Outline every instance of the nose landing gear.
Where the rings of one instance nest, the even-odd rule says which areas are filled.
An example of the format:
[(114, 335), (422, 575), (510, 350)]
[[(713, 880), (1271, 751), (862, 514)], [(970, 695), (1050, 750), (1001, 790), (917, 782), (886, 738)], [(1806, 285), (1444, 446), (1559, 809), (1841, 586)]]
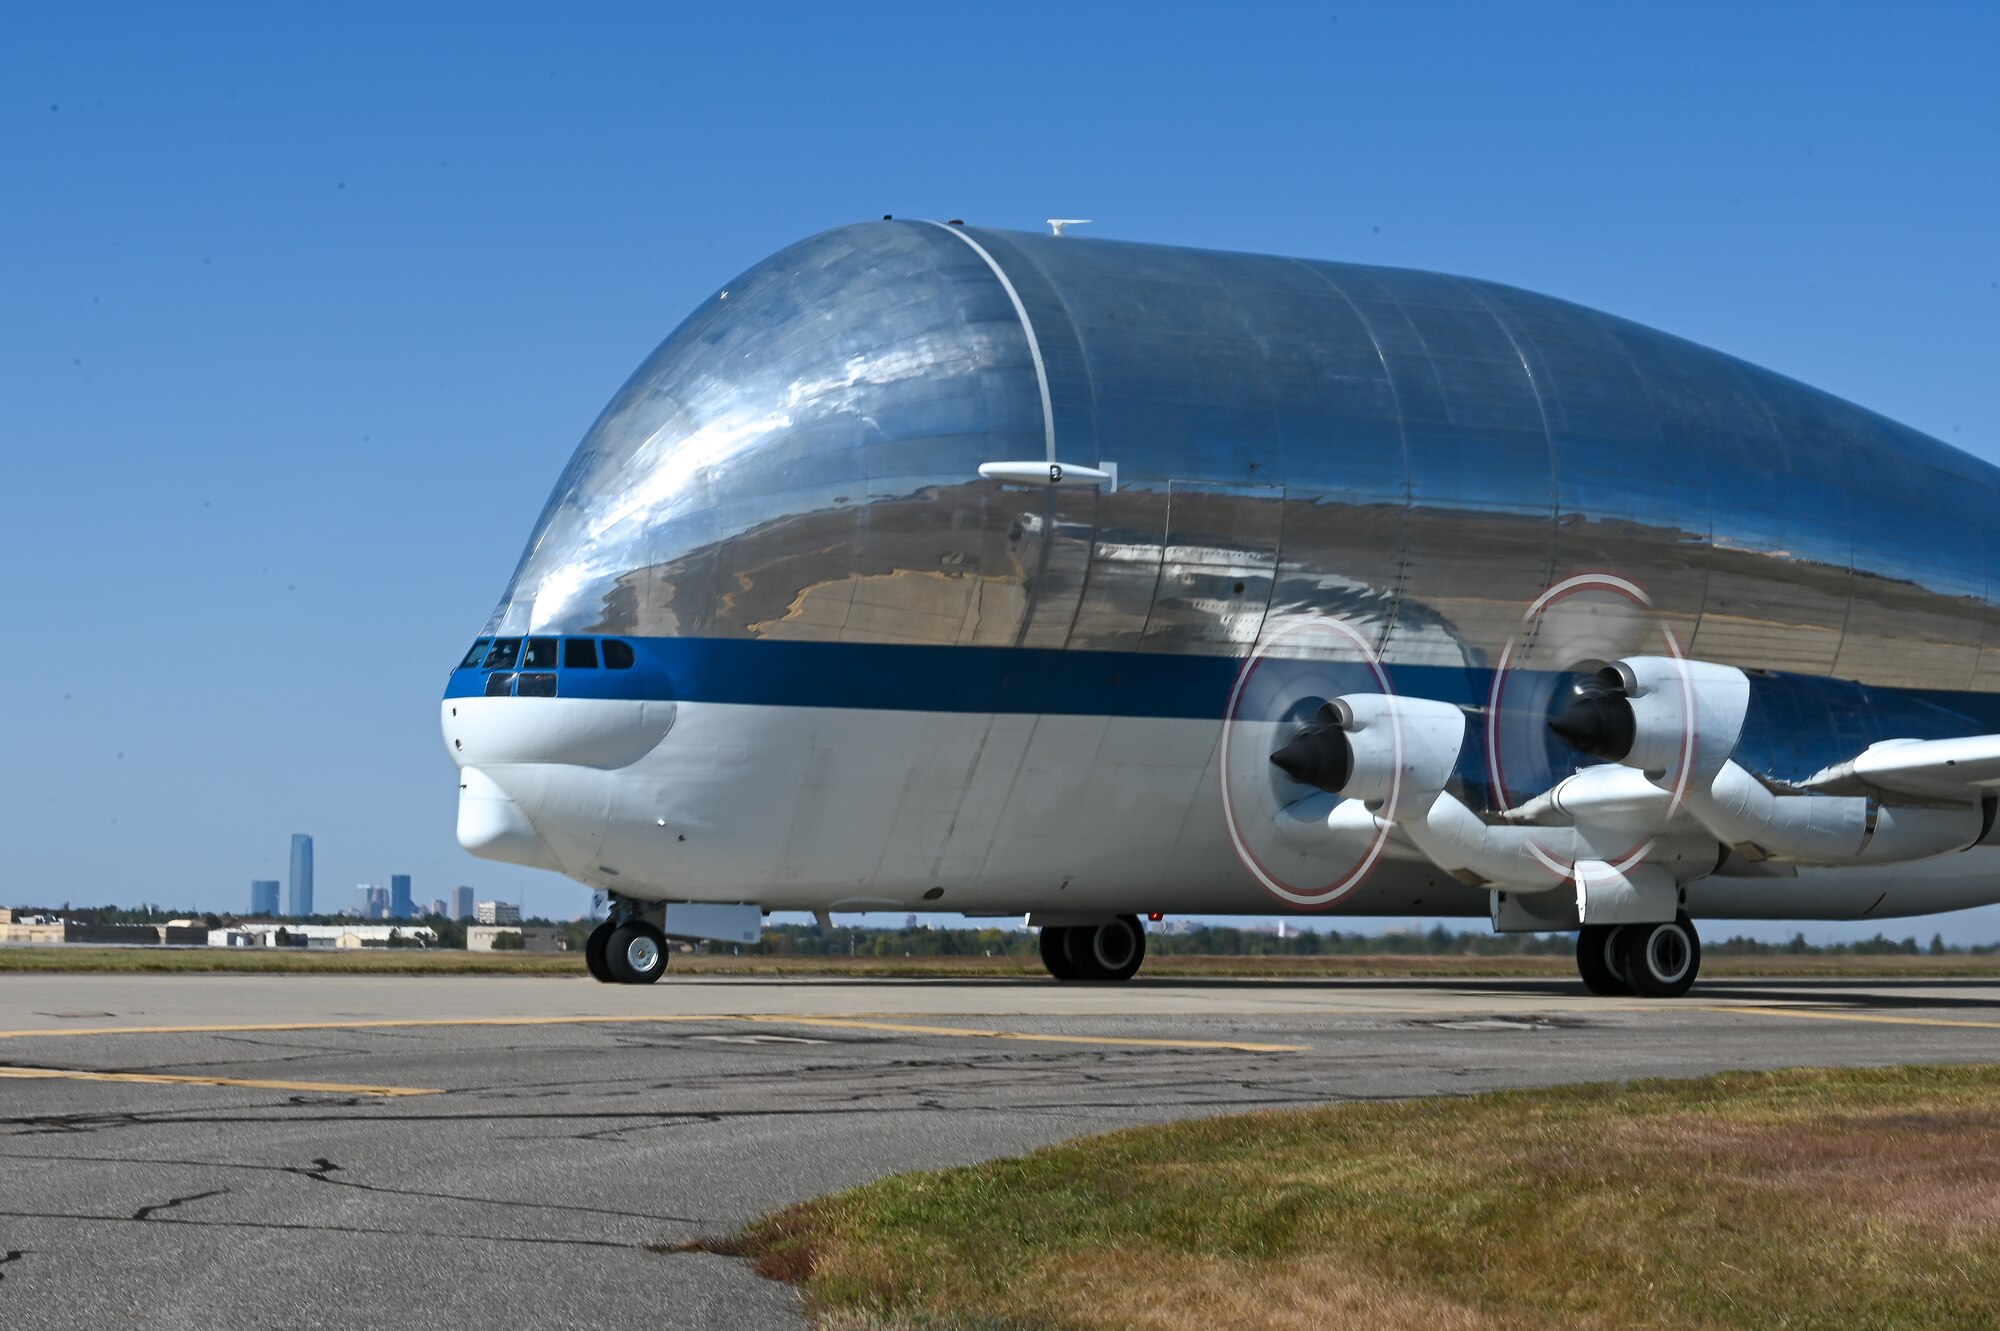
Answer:
[(648, 984), (657, 981), (665, 972), (667, 964), (666, 940), (659, 930), (641, 916), (632, 914), (612, 918), (598, 925), (587, 938), (584, 950), (586, 965), (592, 977), (603, 983)]

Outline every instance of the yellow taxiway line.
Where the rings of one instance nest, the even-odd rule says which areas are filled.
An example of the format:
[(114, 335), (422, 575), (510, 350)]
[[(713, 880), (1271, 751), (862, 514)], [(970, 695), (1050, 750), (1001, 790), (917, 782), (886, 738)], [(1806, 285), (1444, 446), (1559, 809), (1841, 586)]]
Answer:
[(858, 1029), (937, 1036), (1122, 1047), (1208, 1049), (1258, 1053), (1304, 1052), (1310, 1046), (1217, 1040), (1073, 1035), (948, 1026), (908, 1024), (867, 1018), (789, 1014), (676, 1014), (407, 1019), (370, 1019), (346, 1021), (106, 1027), (0, 1031), (0, 1039), (12, 1039), (165, 1034), (222, 1034), (461, 1027), (518, 1027), (603, 1024), (738, 1023)]
[(1310, 1047), (1305, 1045), (1142, 1037), (1108, 1037), (1022, 1032), (994, 1029), (925, 1025), (840, 1017), (735, 1017), (730, 1019), (815, 1027), (828, 1027), (929, 1035), (1072, 1044), (1221, 1050), (1267, 1053), (1306, 1052)]
[(1705, 1005), (1702, 1010), (1731, 1014), (1771, 1016), (1864, 1023), (1956, 1028), (1989, 1029), (2000, 1030), (2000, 1022), (1901, 1016), (1886, 1014), (1862, 1013), (1803, 1007), (1775, 1007), (1740, 1005)]
[(443, 1093), (438, 1089), (208, 1076), (110, 1072), (48, 1068), (0, 1066), (0, 1078), (35, 1080), (75, 1080), (101, 1082), (236, 1087), (317, 1093), (395, 1097), (432, 1095)]

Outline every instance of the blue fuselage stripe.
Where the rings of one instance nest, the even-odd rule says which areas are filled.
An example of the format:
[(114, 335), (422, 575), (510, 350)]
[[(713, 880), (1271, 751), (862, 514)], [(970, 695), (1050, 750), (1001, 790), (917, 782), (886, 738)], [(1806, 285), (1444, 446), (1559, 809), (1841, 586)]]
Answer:
[[(1220, 719), (1242, 662), (1229, 657), (1008, 648), (822, 643), (775, 640), (656, 638), (631, 640), (638, 659), (632, 669), (566, 669), (558, 672), (561, 697), (645, 699), (782, 706), (976, 713), (1057, 714)], [(446, 697), (477, 696), (485, 692), (485, 671), (463, 668), (453, 673)]]
[[(1222, 720), (1244, 661), (1227, 656), (987, 647), (678, 638), (629, 638), (637, 658), (632, 669), (559, 669), (561, 698), (652, 700), (785, 707), (958, 713)], [(1737, 752), (1740, 761), (1765, 774), (1794, 780), (1853, 756), (1870, 743), (1893, 738), (1938, 738), (2000, 732), (2000, 695), (1876, 688), (1810, 676), (1757, 675), (1752, 677), (1752, 705)], [(1486, 704), (1492, 672), (1471, 667), (1393, 666), (1388, 672), (1397, 693), (1476, 707)], [(485, 695), (488, 672), (475, 668), (453, 671), (445, 695), (449, 699)], [(1374, 688), (1365, 666), (1343, 669), (1336, 692)], [(1483, 761), (1483, 726), (1469, 726), (1466, 761), (1474, 769)]]

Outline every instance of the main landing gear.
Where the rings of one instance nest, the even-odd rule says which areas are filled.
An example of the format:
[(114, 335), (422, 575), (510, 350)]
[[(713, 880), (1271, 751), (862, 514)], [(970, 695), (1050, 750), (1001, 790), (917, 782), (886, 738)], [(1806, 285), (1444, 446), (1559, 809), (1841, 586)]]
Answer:
[(1584, 926), (1579, 933), (1577, 945), (1577, 968), (1586, 987), (1600, 995), (1633, 995), (1652, 998), (1669, 998), (1684, 995), (1694, 982), (1700, 968), (1700, 944), (1694, 924), (1683, 911), (1673, 922), (1640, 925)]
[(616, 916), (598, 925), (587, 938), (584, 951), (587, 968), (593, 977), (604, 983), (649, 984), (658, 980), (667, 967), (666, 940), (659, 930), (641, 916), (631, 915), (620, 918)]
[(1050, 974), (1059, 981), (1127, 981), (1139, 968), (1145, 956), (1146, 935), (1136, 915), (1122, 915), (1105, 924), (1080, 926), (1043, 926), (1040, 935), (1040, 954)]

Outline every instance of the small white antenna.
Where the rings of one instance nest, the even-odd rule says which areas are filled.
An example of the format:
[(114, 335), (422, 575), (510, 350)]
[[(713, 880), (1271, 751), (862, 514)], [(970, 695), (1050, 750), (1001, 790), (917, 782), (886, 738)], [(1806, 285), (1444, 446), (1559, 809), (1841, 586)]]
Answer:
[(1061, 238), (1065, 233), (1067, 227), (1088, 224), (1093, 219), (1065, 218), (1046, 218), (1047, 224), (1051, 226), (1053, 235)]

